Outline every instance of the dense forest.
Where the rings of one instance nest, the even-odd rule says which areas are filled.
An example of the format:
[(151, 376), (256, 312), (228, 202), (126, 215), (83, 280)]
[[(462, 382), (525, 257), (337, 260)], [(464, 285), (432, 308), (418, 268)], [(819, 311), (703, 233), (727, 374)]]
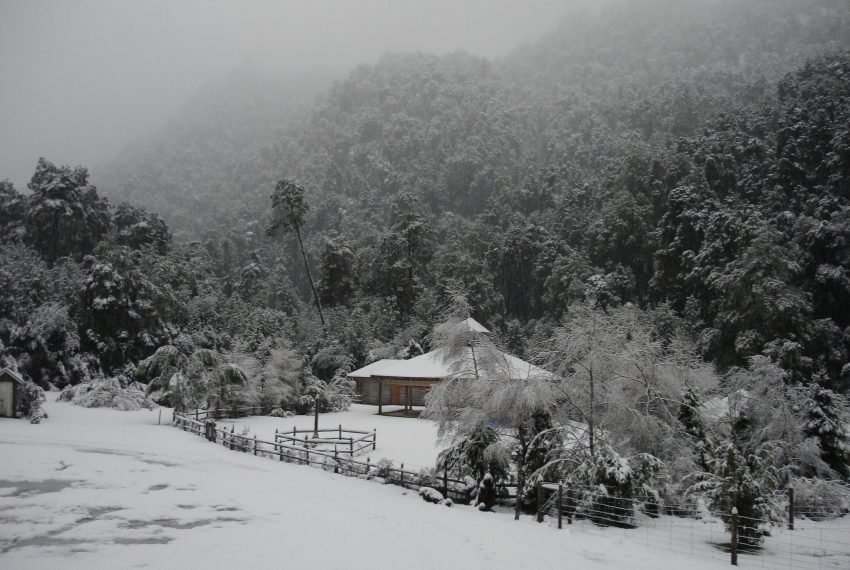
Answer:
[[(461, 296), (468, 313), (497, 332), (510, 353), (546, 364), (545, 347), (593, 311), (603, 320), (638, 310), (651, 338), (682, 338), (696, 359), (724, 381), (689, 392), (689, 402), (724, 394), (745, 374), (775, 374), (781, 385), (807, 391), (808, 433), (818, 435), (824, 462), (799, 471), (848, 475), (849, 439), (837, 419), (828, 438), (809, 419), (817, 412), (839, 418), (850, 380), (850, 2), (839, 0), (672, 1), (610, 2), (598, 11), (571, 13), (548, 35), (496, 61), (469, 55), (390, 54), (353, 70), (326, 90), (239, 73), (199, 94), (185, 114), (152, 139), (135, 144), (99, 174), (96, 190), (86, 170), (39, 161), (27, 192), (0, 184), (0, 364), (13, 367), (44, 388), (107, 378), (122, 384), (157, 381), (170, 369), (205, 370), (221, 385), (247, 383), (251, 390), (220, 391), (221, 398), (264, 398), (297, 409), (311, 385), (341, 383), (346, 371), (381, 358), (410, 356), (437, 343), (431, 332)], [(270, 198), (280, 180), (299, 196), (296, 209)], [(618, 451), (661, 451), (654, 445), (622, 444)]]

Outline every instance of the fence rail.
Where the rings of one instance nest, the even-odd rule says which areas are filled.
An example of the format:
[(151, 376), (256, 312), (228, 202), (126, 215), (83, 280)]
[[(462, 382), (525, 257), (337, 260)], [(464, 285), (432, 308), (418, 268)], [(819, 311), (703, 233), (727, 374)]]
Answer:
[[(294, 427), (291, 431), (280, 432), (276, 429), (274, 438), (276, 444), (288, 444), (296, 447), (318, 449), (352, 457), (367, 449), (376, 450), (376, 430), (368, 431), (346, 429), (339, 425), (337, 429), (301, 430)], [(318, 437), (318, 434), (329, 433), (337, 437)]]

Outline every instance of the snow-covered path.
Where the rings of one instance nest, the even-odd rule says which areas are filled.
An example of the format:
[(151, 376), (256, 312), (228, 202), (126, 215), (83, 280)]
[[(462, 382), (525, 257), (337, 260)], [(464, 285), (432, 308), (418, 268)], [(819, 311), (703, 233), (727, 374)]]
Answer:
[(51, 401), (46, 408), (51, 418), (37, 426), (18, 420), (0, 420), (0, 567), (5, 569), (48, 568), (323, 568), (369, 569), (392, 568), (534, 568), (723, 568), (726, 564), (648, 548), (627, 538), (594, 536), (537, 524), (528, 516), (518, 523), (510, 517), (483, 513), (464, 507), (447, 508), (424, 503), (414, 494), (398, 488), (334, 475), (317, 469), (281, 463), (233, 452), (166, 425), (156, 426), (158, 411), (126, 412), (81, 408)]

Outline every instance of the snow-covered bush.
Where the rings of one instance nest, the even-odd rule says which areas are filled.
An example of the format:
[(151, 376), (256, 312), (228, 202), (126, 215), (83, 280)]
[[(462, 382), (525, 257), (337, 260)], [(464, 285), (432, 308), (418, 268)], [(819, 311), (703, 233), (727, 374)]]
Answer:
[(375, 468), (374, 476), (384, 479), (390, 479), (394, 465), (392, 460), (388, 458), (380, 458), (375, 464), (374, 470)]
[(793, 483), (795, 503), (795, 511), (799, 516), (817, 520), (822, 520), (836, 518), (850, 513), (850, 491), (845, 484), (819, 479), (800, 478)]
[(145, 387), (137, 382), (131, 382), (124, 388), (119, 378), (107, 378), (84, 383), (74, 386), (67, 387), (60, 395), (59, 399), (63, 401), (69, 401), (77, 405), (90, 408), (112, 408), (124, 411), (132, 411), (142, 409), (150, 409), (154, 408), (154, 403), (145, 396)]
[(33, 383), (25, 380), (19, 387), (19, 394), (17, 412), (22, 414), (29, 418), (33, 424), (38, 424), (43, 419), (47, 418), (47, 415), (42, 408), (42, 405), (45, 400), (45, 393), (40, 387)]
[(480, 511), (491, 510), (495, 505), (497, 496), (495, 482), (492, 475), (490, 473), (486, 473), (479, 485), (476, 500), (476, 506)]
[(442, 494), (437, 490), (432, 487), (423, 486), (419, 489), (418, 493), (420, 497), (427, 502), (431, 503), (438, 504), (445, 500)]
[(283, 418), (291, 417), (295, 415), (294, 412), (280, 408), (275, 408), (268, 414), (272, 417)]

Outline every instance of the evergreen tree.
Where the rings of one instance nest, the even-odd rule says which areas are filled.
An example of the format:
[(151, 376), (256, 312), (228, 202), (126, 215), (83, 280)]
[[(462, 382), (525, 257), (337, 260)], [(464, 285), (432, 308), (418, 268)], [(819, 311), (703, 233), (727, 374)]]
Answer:
[(804, 427), (806, 434), (818, 440), (823, 460), (844, 479), (850, 478), (850, 431), (848, 431), (848, 421), (847, 406), (843, 397), (831, 390), (815, 384), (811, 390), (811, 396), (805, 407)]
[(109, 229), (111, 223), (107, 201), (98, 197), (95, 187), (88, 183), (88, 170), (82, 167), (71, 168), (67, 166), (58, 167), (40, 157), (36, 170), (28, 186), (33, 193), (27, 199), (23, 214), (26, 224), (25, 241), (40, 253), (50, 263), (61, 257), (70, 256), (78, 261), (91, 252)]

